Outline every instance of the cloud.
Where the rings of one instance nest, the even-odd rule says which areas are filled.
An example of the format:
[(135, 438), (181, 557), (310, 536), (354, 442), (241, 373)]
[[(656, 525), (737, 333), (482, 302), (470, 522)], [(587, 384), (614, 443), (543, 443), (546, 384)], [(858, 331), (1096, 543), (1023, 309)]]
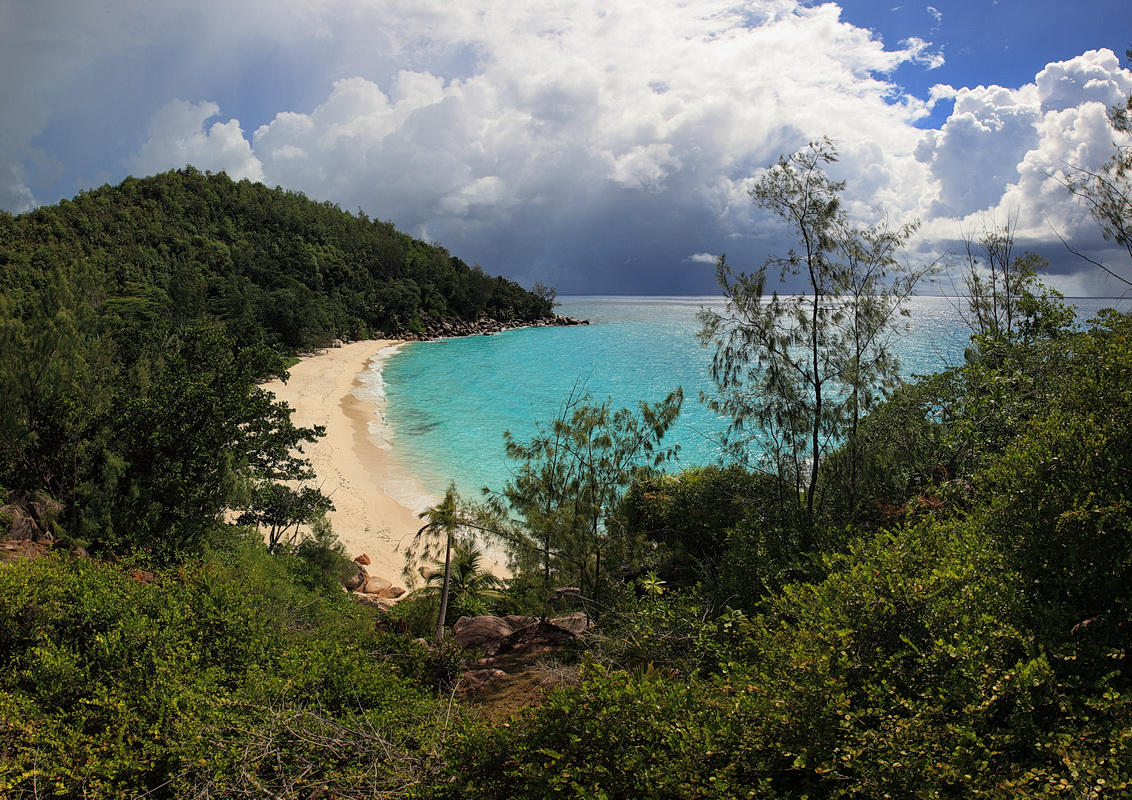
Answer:
[(933, 23), (931, 30), (933, 34), (939, 31), (942, 26), (943, 20), (943, 13), (934, 7), (929, 5), (926, 8), (927, 13), (932, 17)]
[(151, 174), (190, 164), (198, 168), (216, 172), (224, 171), (234, 179), (263, 180), (264, 176), (260, 162), (253, 154), (238, 121), (216, 122), (207, 128), (205, 122), (221, 113), (216, 103), (206, 102), (194, 104), (179, 100), (174, 100), (154, 114), (147, 129), (149, 137), (137, 154), (129, 160), (130, 169), (137, 174)]
[(703, 264), (710, 264), (714, 265), (718, 260), (719, 256), (708, 252), (699, 252), (701, 253), (696, 253), (684, 259), (684, 263)]
[[(842, 22), (836, 5), (808, 8), (786, 0), (737, 7), (731, 2), (625, 2), (614, 8), (594, 0), (569, 0), (553, 7), (503, 0), (445, 14), (436, 3), (392, 3), (386, 37), (391, 41), (418, 43), (424, 52), (476, 54), (456, 68), (426, 61), (382, 80), (356, 76), (336, 81), (329, 96), (308, 113), (283, 112), (254, 132), (254, 151), (269, 181), (365, 210), (488, 262), (499, 259), (562, 272), (568, 263), (625, 263), (635, 252), (660, 270), (679, 271), (681, 261), (668, 255), (699, 228), (716, 238), (754, 239), (748, 177), (759, 167), (827, 132), (833, 118), (846, 140), (882, 141), (867, 153), (872, 180), (894, 192), (924, 168), (899, 157), (912, 150), (919, 134), (909, 124), (927, 112), (924, 103), (897, 96), (879, 76), (901, 63), (925, 60), (923, 42), (889, 52), (866, 31)], [(581, 288), (589, 275), (565, 276), (566, 285)]]
[(933, 47), (932, 42), (928, 42), (917, 37), (912, 37), (901, 42), (902, 46), (909, 52), (909, 61), (925, 66), (930, 70), (937, 69), (945, 65), (945, 59), (941, 51), (932, 52), (929, 48)]
[[(883, 206), (895, 224), (921, 218), (925, 253), (979, 215), (1017, 208), (1029, 231), (1053, 241), (1050, 222), (1085, 237), (1089, 219), (1049, 176), (1068, 163), (1097, 166), (1112, 149), (1104, 108), (1131, 92), (1130, 75), (1107, 50), (1052, 64), (1026, 86), (934, 87), (927, 99), (909, 96), (890, 80), (899, 68), (937, 69), (943, 51), (916, 38), (889, 49), (872, 32), (846, 23), (837, 4), (781, 0), (554, 0), (470, 0), (456, 5), (444, 0), (203, 0), (193, 4), (155, 4), (142, 0), (56, 1), (0, 6), (0, 67), (8, 79), (0, 89), (0, 206), (17, 211), (92, 184), (93, 175), (154, 172), (188, 164), (285, 187), (393, 222), (414, 235), (442, 242), (455, 254), (526, 282), (541, 280), (568, 292), (633, 291), (644, 285), (668, 292), (711, 292), (710, 271), (687, 268), (723, 248), (738, 268), (749, 269), (790, 246), (784, 227), (755, 209), (747, 195), (759, 170), (821, 135), (836, 138), (841, 156), (832, 173), (848, 182), (844, 207), (864, 219)], [(956, 106), (939, 131), (918, 129), (936, 104), (949, 98)], [(943, 15), (927, 6), (938, 29)]]
[(957, 90), (955, 110), (939, 132), (926, 132), (916, 151), (917, 158), (929, 164), (940, 185), (938, 198), (930, 205), (928, 236), (942, 236), (945, 225), (970, 227), (979, 217), (1017, 217), (1019, 235), (1036, 244), (1057, 242), (1057, 236), (1082, 237), (1093, 247), (1099, 246), (1099, 234), (1086, 209), (1071, 198), (1064, 185), (1073, 169), (1096, 170), (1112, 156), (1116, 135), (1107, 118), (1107, 109), (1125, 100), (1132, 91), (1132, 72), (1122, 68), (1112, 51), (1090, 51), (1075, 58), (1050, 64), (1037, 75), (1034, 83), (1013, 90), (997, 87)]
[(929, 166), (939, 185), (939, 196), (930, 209), (930, 216), (962, 217), (989, 207), (998, 201), (1007, 185), (1017, 177), (1017, 165), (1039, 140), (1036, 124), (1040, 115), (1038, 93), (1033, 87), (1017, 91), (995, 86), (980, 88), (962, 89), (954, 93), (954, 109), (940, 131), (927, 131), (915, 151), (916, 158)]

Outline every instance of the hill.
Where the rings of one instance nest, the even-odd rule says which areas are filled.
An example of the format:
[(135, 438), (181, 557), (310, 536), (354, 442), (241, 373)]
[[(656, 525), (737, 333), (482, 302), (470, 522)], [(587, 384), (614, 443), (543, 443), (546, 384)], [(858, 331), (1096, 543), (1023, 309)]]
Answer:
[(300, 194), (189, 168), (141, 179), (131, 178), (19, 216), (0, 214), (0, 289), (22, 298), (41, 292), (53, 269), (86, 269), (109, 308), (127, 318), (182, 328), (206, 319), (219, 320), (242, 344), (260, 340), (276, 348), (296, 350), (323, 345), (334, 339), (424, 332), (423, 318), (473, 320), (484, 316), (503, 321), (531, 321), (551, 314), (549, 293), (535, 294), (506, 279), (489, 276), (477, 265), (471, 267), (438, 245), (424, 243), (396, 230), (392, 224), (345, 212), (333, 204), (315, 202)]

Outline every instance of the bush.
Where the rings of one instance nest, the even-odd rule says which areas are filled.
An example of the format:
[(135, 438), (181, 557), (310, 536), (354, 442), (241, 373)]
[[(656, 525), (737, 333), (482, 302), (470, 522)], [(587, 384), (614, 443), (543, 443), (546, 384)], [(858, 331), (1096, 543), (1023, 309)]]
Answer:
[(721, 599), (739, 592), (743, 599), (756, 592), (760, 595), (773, 584), (756, 590), (753, 582), (741, 586), (735, 580), (738, 572), (748, 570), (751, 557), (757, 560), (763, 577), (785, 569), (812, 545), (811, 537), (795, 512), (798, 502), (797, 492), (775, 477), (750, 471), (739, 465), (710, 466), (687, 469), (674, 476), (659, 476), (634, 483), (620, 506), (620, 517), (629, 532), (639, 533), (661, 546), (661, 554), (668, 559), (655, 567), (670, 583), (690, 584), (701, 580)]
[[(382, 658), (357, 618), (331, 603), (312, 613), (311, 595), (245, 549), (244, 560), (223, 571), (208, 563), (195, 563), (150, 575), (91, 560), (69, 561), (53, 556), (0, 567), (0, 782), (0, 795), (18, 796), (47, 790), (69, 796), (108, 797), (136, 796), (177, 797), (207, 787), (212, 796), (223, 796), (259, 782), (281, 796), (298, 796), (332, 785), (344, 796), (369, 796), (399, 780), (397, 771), (414, 761), (415, 720), (430, 718), (434, 694), (415, 683), (416, 666)], [(327, 759), (323, 751), (314, 770), (306, 741), (340, 741), (340, 759)]]

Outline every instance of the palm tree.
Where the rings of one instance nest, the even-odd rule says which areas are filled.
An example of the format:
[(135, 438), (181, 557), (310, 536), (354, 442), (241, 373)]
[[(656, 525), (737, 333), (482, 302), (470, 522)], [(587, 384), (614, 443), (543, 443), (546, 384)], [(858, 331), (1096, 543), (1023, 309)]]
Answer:
[[(485, 568), (485, 557), (478, 543), (471, 539), (455, 539), (448, 571), (449, 579), (448, 593), (450, 601), (454, 597), (458, 608), (465, 611), (481, 608), (488, 602), (514, 603), (512, 599), (502, 591), (505, 585), (503, 581)], [(443, 593), (444, 572), (439, 569), (427, 578), (427, 585), (418, 591), (423, 594)]]
[(442, 646), (443, 633), (448, 604), (451, 572), (451, 555), (456, 534), (463, 522), (458, 513), (458, 495), (453, 482), (448, 489), (444, 498), (440, 503), (421, 512), (418, 516), (429, 521), (415, 535), (413, 541), (405, 550), (407, 562), (405, 570), (408, 574), (412, 566), (420, 556), (439, 560), (440, 542), (444, 542), (444, 565), (440, 607), (435, 635), (435, 641)]

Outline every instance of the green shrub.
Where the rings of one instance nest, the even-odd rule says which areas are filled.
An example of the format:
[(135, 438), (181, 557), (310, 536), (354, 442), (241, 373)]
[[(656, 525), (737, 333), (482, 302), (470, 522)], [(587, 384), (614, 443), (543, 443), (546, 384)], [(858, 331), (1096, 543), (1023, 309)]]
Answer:
[[(48, 557), (0, 567), (0, 784), (6, 797), (46, 790), (67, 796), (110, 797), (136, 796), (175, 797), (207, 788), (212, 797), (260, 783), (280, 796), (304, 796), (317, 788), (340, 787), (344, 796), (371, 796), (412, 760), (418, 720), (431, 717), (434, 694), (416, 681), (417, 665), (384, 658), (354, 613), (329, 601), (318, 613), (296, 606), (316, 598), (245, 548), (242, 559), (223, 572), (210, 562), (191, 564), (150, 576), (95, 561)], [(313, 758), (312, 741), (339, 742), (341, 759)], [(388, 768), (374, 765), (380, 753), (391, 754)]]

